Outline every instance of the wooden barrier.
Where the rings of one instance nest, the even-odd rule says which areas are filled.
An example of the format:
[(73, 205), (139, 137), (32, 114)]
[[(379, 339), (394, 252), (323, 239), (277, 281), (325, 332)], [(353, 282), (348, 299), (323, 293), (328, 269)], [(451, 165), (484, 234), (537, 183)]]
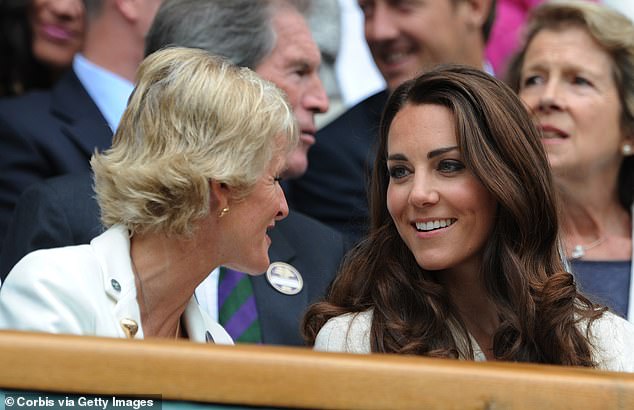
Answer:
[(502, 363), (479, 363), (389, 355), (356, 355), (314, 352), (308, 349), (261, 346), (222, 346), (198, 344), (182, 341), (150, 340), (138, 341), (104, 338), (13, 332), (0, 332), (0, 388), (63, 393), (104, 395), (161, 394), (164, 400), (177, 400), (257, 406), (333, 409), (579, 409), (634, 409), (634, 375), (566, 367)]

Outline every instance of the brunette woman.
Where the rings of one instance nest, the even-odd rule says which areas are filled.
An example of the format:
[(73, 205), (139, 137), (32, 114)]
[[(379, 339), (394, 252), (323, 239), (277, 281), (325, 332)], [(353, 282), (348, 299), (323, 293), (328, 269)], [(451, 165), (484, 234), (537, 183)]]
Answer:
[(398, 87), (389, 100), (383, 116), (371, 188), (372, 229), (368, 237), (354, 249), (345, 262), (326, 300), (311, 307), (305, 319), (305, 336), (319, 351), (384, 352), (477, 360), (499, 360), (583, 366), (622, 371), (634, 371), (634, 325), (592, 303), (577, 290), (572, 274), (565, 271), (559, 246), (556, 196), (539, 134), (525, 108), (510, 88), (482, 71), (463, 67), (447, 67), (434, 70)]
[(51, 87), (61, 73), (70, 68), (75, 54), (79, 51), (83, 43), (84, 33), (84, 6), (82, 0), (0, 0), (0, 97), (15, 96), (34, 89), (45, 89)]

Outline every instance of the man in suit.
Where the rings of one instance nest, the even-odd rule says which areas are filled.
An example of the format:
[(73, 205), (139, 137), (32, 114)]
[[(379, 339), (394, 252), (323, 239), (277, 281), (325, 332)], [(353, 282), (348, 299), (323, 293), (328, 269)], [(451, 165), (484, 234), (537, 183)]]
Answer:
[(122, 112), (129, 95), (137, 66), (143, 58), (144, 37), (161, 0), (148, 0), (136, 2), (124, 2), (117, 0), (85, 0), (87, 24), (82, 52), (75, 57), (72, 69), (68, 71), (50, 91), (33, 92), (17, 98), (0, 101), (0, 242), (4, 238), (15, 204), (24, 189), (34, 183), (56, 175), (90, 171), (89, 159), (95, 149), (101, 150), (110, 146), (113, 130)]
[(381, 114), (390, 92), (406, 80), (414, 77), (421, 71), (441, 63), (459, 63), (483, 68), (485, 64), (484, 48), (493, 21), (495, 0), (429, 0), (423, 1), (359, 0), (364, 15), (366, 40), (375, 62), (387, 84), (387, 89), (369, 97), (350, 109), (317, 133), (317, 144), (312, 148), (308, 156), (311, 166), (302, 178), (290, 182), (287, 191), (289, 205), (343, 232), (353, 242), (359, 240), (368, 230), (367, 186), (374, 159), (374, 145), (377, 138)]
[[(318, 76), (320, 60), (319, 51), (300, 12), (301, 4), (293, 2), (250, 0), (165, 0), (147, 36), (146, 53), (150, 53), (170, 44), (204, 49), (224, 56), (236, 64), (249, 67), (276, 84), (286, 92), (302, 132), (302, 143), (289, 157), (288, 168), (284, 176), (290, 178), (300, 176), (306, 168), (306, 153), (312, 142), (314, 130), (314, 113), (326, 111), (328, 101)], [(269, 252), (271, 262), (284, 262), (294, 267), (303, 279), (303, 288), (295, 296), (281, 293), (269, 283), (265, 275), (249, 277), (254, 292), (261, 332), (261, 342), (269, 344), (302, 345), (299, 324), (304, 311), (309, 304), (324, 296), (346, 249), (342, 236), (334, 230), (291, 209), (288, 217), (277, 224), (269, 233), (272, 243)], [(28, 188), (20, 200), (9, 231), (10, 238), (0, 256), (0, 273), (3, 279), (15, 263), (27, 253), (35, 249), (55, 247), (88, 242), (102, 230), (89, 174), (56, 178)], [(217, 284), (196, 291), (200, 301), (208, 298), (207, 308), (212, 317), (217, 316), (216, 295), (212, 295)], [(217, 280), (213, 273), (211, 280)]]

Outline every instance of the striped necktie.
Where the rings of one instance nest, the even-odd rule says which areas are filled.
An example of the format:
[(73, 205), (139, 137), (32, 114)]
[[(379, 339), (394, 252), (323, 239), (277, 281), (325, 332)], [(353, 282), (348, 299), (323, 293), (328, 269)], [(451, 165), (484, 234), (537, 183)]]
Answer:
[(218, 286), (218, 314), (219, 322), (231, 336), (236, 343), (261, 343), (261, 332), (253, 289), (248, 275), (225, 267), (221, 267)]

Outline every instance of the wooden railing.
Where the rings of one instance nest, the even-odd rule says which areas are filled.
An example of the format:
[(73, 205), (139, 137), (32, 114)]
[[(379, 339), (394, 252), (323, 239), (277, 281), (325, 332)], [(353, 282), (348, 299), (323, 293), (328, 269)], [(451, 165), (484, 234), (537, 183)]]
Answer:
[(314, 352), (308, 349), (261, 346), (222, 346), (198, 344), (182, 341), (148, 340), (138, 341), (104, 338), (13, 332), (0, 332), (0, 389), (102, 395), (160, 394), (164, 400), (188, 401), (253, 406), (334, 409), (628, 409), (634, 409), (634, 375), (566, 367), (502, 363), (479, 363), (389, 355), (355, 355)]

